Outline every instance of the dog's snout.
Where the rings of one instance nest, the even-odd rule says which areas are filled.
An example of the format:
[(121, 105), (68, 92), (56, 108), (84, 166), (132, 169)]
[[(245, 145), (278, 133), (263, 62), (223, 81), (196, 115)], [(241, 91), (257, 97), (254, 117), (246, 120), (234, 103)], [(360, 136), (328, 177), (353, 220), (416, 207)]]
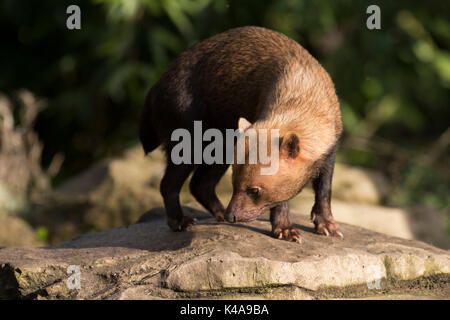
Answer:
[(236, 217), (233, 213), (229, 213), (227, 214), (226, 214), (225, 218), (228, 222), (233, 223), (237, 222), (236, 221)]

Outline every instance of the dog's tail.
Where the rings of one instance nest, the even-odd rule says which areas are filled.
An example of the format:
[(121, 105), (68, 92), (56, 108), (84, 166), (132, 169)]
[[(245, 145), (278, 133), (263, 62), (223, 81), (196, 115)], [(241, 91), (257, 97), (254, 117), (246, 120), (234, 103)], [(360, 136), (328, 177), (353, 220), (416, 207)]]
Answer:
[(153, 107), (151, 93), (146, 97), (144, 108), (141, 115), (139, 131), (139, 137), (145, 153), (146, 155), (158, 147), (160, 144), (157, 133), (153, 124), (152, 117), (152, 111)]

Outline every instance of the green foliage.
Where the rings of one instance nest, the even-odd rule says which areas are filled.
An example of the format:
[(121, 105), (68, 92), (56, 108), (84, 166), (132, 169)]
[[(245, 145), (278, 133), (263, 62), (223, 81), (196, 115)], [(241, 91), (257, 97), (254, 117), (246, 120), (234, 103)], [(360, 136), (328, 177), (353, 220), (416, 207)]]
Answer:
[(42, 241), (45, 242), (49, 241), (48, 240), (48, 231), (46, 227), (42, 226), (40, 226), (35, 230), (37, 238)]
[(0, 90), (9, 93), (24, 87), (48, 100), (48, 106), (37, 122), (37, 128), (45, 146), (44, 155), (47, 162), (55, 152), (62, 151), (66, 154), (65, 168), (59, 176), (60, 180), (86, 167), (99, 158), (120, 152), (124, 146), (137, 141), (137, 121), (146, 91), (157, 81), (168, 65), (181, 51), (201, 40), (230, 28), (245, 25), (259, 25), (282, 32), (298, 41), (322, 63), (333, 78), (341, 103), (345, 132), (339, 159), (348, 163), (373, 167), (382, 170), (392, 178), (398, 189), (392, 202), (414, 202), (431, 203), (439, 207), (449, 207), (448, 140), (432, 160), (424, 160), (422, 155), (432, 148), (449, 125), (450, 50), (450, 13), (445, 2), (378, 1), (381, 11), (381, 30), (367, 30), (366, 25), (366, 8), (372, 1), (238, 0), (85, 0), (77, 2), (82, 12), (82, 30), (70, 31), (65, 28), (66, 8), (72, 1), (21, 1), (5, 0), (0, 3), (0, 28), (6, 36), (2, 38)]

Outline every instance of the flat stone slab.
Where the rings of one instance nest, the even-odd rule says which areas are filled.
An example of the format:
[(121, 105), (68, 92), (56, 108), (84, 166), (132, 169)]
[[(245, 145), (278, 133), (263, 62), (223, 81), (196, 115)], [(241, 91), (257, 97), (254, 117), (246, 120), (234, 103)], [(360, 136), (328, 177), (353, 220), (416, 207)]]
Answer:
[(202, 298), (242, 298), (301, 299), (382, 297), (391, 298), (397, 296), (450, 298), (450, 252), (420, 242), (391, 237), (349, 225), (341, 224), (345, 239), (313, 234), (312, 223), (302, 216), (294, 215), (294, 222), (301, 232), (303, 242), (299, 244), (275, 239), (269, 236), (271, 228), (269, 221), (263, 219), (243, 224), (216, 223), (207, 214), (190, 208), (184, 208), (198, 218), (198, 223), (189, 232), (175, 233), (170, 231), (165, 222), (163, 209), (157, 208), (145, 214), (137, 224), (102, 232), (83, 235), (50, 248), (34, 248), (10, 247), (0, 249), (0, 298), (63, 299), (151, 299)]

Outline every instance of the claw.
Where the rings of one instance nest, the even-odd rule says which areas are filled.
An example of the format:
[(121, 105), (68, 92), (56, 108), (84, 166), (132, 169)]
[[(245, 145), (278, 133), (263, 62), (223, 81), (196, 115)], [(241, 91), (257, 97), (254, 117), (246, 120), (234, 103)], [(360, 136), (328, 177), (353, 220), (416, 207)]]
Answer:
[(337, 236), (343, 239), (344, 237), (337, 224), (332, 217), (330, 218), (326, 218), (320, 215), (317, 215), (313, 213), (311, 215), (313, 219), (313, 222), (315, 226), (315, 232), (326, 236)]
[(292, 227), (287, 227), (289, 228), (277, 228), (272, 232), (272, 236), (280, 240), (283, 240), (291, 242), (301, 243), (301, 239), (299, 235), (299, 231), (296, 229)]
[(168, 224), (171, 229), (176, 232), (180, 232), (190, 230), (190, 229), (194, 223), (195, 224), (196, 219), (188, 216), (184, 216), (182, 221), (181, 221), (174, 219), (169, 218), (168, 220)]

